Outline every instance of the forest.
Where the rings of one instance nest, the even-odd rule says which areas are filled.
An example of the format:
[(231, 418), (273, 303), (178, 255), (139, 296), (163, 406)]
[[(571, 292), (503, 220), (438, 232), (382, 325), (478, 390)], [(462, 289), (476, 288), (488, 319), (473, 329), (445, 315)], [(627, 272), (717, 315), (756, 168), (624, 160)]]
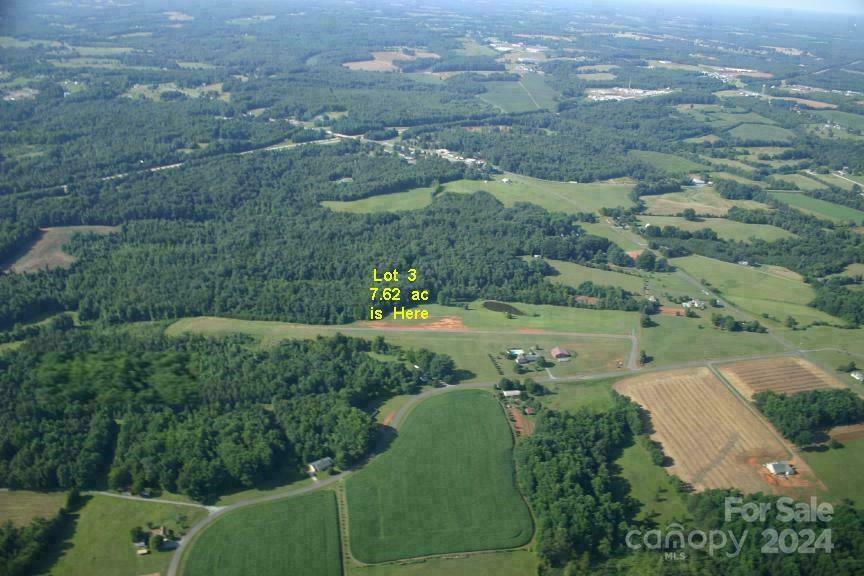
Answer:
[(754, 397), (757, 406), (777, 428), (782, 434), (800, 446), (807, 446), (832, 427), (859, 423), (864, 421), (864, 400), (848, 389), (814, 390), (792, 395), (779, 394), (771, 391), (757, 393)]
[[(262, 352), (251, 348), (249, 338), (238, 336), (217, 340), (198, 337), (165, 338), (158, 325), (134, 335), (122, 330), (95, 331), (72, 328), (46, 330), (19, 350), (0, 357), (0, 420), (5, 431), (0, 448), (0, 481), (4, 486), (44, 490), (93, 487), (106, 479), (111, 488), (178, 492), (199, 500), (236, 488), (250, 487), (279, 471), (296, 469), (307, 461), (332, 456), (340, 467), (348, 467), (370, 450), (374, 427), (366, 408), (371, 401), (414, 391), (425, 377), (453, 380), (453, 361), (427, 351), (400, 351), (379, 339), (372, 342), (340, 336), (301, 341), (286, 341)], [(403, 363), (377, 361), (367, 354), (372, 351), (385, 354), (407, 354), (421, 370), (409, 370)]]

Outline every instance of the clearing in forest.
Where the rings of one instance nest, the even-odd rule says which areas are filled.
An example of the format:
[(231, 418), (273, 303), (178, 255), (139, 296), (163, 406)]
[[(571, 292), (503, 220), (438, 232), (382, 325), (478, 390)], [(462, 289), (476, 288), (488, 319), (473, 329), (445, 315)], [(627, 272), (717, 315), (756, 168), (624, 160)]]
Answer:
[[(662, 444), (664, 451), (674, 462), (668, 470), (699, 490), (715, 488), (737, 488), (747, 493), (764, 492), (795, 492), (801, 489), (812, 489), (815, 484), (813, 475), (804, 463), (792, 455), (769, 424), (759, 417), (706, 367), (647, 374), (624, 380), (615, 385), (615, 389), (642, 405), (651, 415), (652, 439)], [(790, 459), (801, 474), (791, 478), (777, 479), (767, 475), (762, 467), (767, 462)]]
[(372, 563), (418, 556), (519, 547), (532, 538), (533, 526), (531, 516), (516, 486), (513, 465), (513, 436), (502, 409), (491, 393), (464, 389), (433, 397), (418, 405), (401, 428), (392, 446), (361, 471), (346, 480), (352, 554), (359, 560)]
[(825, 388), (840, 387), (840, 383), (834, 378), (811, 363), (800, 358), (783, 357), (779, 358), (749, 361), (723, 365), (718, 367), (723, 376), (746, 398), (751, 398), (759, 392), (771, 391), (783, 394), (789, 394)]
[(119, 231), (119, 227), (103, 226), (71, 226), (61, 227), (45, 228), (41, 230), (41, 236), (27, 251), (10, 266), (10, 271), (18, 273), (34, 273), (45, 269), (62, 268), (69, 268), (76, 259), (62, 250), (63, 246), (69, 242), (75, 233), (87, 233), (106, 234)]
[(400, 50), (376, 51), (372, 52), (373, 59), (369, 60), (345, 62), (343, 66), (352, 70), (383, 72), (393, 72), (401, 70), (394, 62), (398, 60), (415, 60), (419, 58), (439, 58), (438, 54), (418, 49), (402, 49)]

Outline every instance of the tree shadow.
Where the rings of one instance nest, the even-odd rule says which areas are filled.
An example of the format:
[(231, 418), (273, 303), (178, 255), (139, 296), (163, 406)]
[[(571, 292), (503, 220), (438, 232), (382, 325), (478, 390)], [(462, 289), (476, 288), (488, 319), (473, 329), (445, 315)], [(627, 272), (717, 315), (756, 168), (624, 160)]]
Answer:
[(51, 539), (51, 544), (47, 547), (46, 552), (42, 557), (37, 560), (33, 568), (33, 574), (41, 575), (47, 575), (56, 564), (73, 546), (72, 541), (77, 529), (77, 525), (80, 518), (80, 511), (93, 497), (89, 495), (82, 495), (78, 503), (74, 509), (62, 512), (63, 518), (57, 531)]

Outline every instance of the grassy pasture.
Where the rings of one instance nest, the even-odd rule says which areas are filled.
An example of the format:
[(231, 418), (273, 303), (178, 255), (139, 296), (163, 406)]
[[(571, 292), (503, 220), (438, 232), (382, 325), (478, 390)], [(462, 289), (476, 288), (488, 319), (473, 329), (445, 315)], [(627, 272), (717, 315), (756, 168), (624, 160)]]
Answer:
[(209, 576), (215, 574), (230, 576), (292, 574), (313, 574), (317, 576), (338, 576), (342, 575), (341, 556), (336, 500), (333, 491), (323, 490), (302, 496), (247, 507), (227, 513), (205, 529), (197, 536), (183, 560), (181, 573), (185, 576)]
[(638, 295), (642, 293), (644, 279), (638, 275), (605, 270), (583, 266), (578, 264), (550, 259), (548, 263), (559, 271), (560, 275), (550, 277), (551, 282), (574, 286), (578, 286), (584, 282), (589, 281), (596, 284), (617, 286)]
[(477, 97), (505, 113), (516, 113), (536, 110), (540, 107), (532, 100), (532, 96), (526, 91), (521, 82), (505, 81), (491, 81), (483, 84), (488, 90)]
[(839, 320), (808, 306), (815, 296), (815, 292), (811, 286), (787, 274), (781, 274), (770, 268), (751, 268), (700, 256), (690, 256), (683, 258), (674, 259), (674, 265), (679, 266), (695, 278), (708, 280), (723, 296), (742, 309), (757, 316), (766, 313), (782, 321), (788, 316), (792, 316), (803, 324), (818, 320), (837, 324)]
[[(653, 360), (652, 365), (660, 366), (698, 360), (709, 360), (730, 357), (781, 352), (784, 348), (768, 334), (748, 333), (734, 333), (722, 331), (713, 327), (710, 321), (710, 309), (699, 313), (700, 318), (687, 318), (683, 316), (679, 317), (668, 315), (656, 315), (652, 318), (659, 326), (642, 329), (640, 333), (640, 346)], [(699, 294), (694, 288), (690, 294)]]
[(671, 478), (662, 467), (655, 465), (652, 461), (647, 449), (642, 444), (636, 443), (624, 449), (616, 463), (620, 468), (620, 475), (630, 484), (631, 495), (645, 505), (640, 511), (638, 518), (643, 519), (650, 519), (661, 525), (665, 525), (676, 519), (683, 519), (687, 514), (687, 509), (680, 495), (676, 492)]
[(828, 487), (827, 499), (837, 504), (845, 498), (853, 500), (860, 508), (864, 503), (864, 485), (855, 474), (850, 474), (849, 470), (861, 470), (864, 466), (864, 438), (845, 442), (843, 448), (830, 450), (823, 452), (801, 452), (801, 454), (817, 475)]
[(599, 222), (597, 223), (580, 223), (580, 225), (589, 234), (606, 238), (621, 247), (624, 251), (635, 251), (644, 249), (647, 245), (647, 242), (634, 232), (618, 227), (613, 226), (607, 222)]
[(802, 190), (808, 191), (813, 190), (824, 189), (825, 187), (823, 184), (803, 174), (785, 174), (781, 175), (780, 174), (772, 176), (776, 179), (795, 184)]
[(655, 226), (674, 226), (682, 230), (694, 231), (709, 228), (715, 231), (722, 238), (735, 241), (747, 241), (754, 238), (770, 241), (793, 237), (794, 235), (780, 228), (768, 225), (758, 225), (742, 223), (721, 218), (708, 218), (693, 222), (680, 217), (660, 216), (644, 216), (639, 219)]
[(652, 215), (665, 216), (674, 216), (681, 213), (685, 208), (693, 208), (698, 214), (716, 216), (724, 216), (732, 206), (739, 206), (744, 208), (767, 209), (766, 205), (751, 200), (732, 200), (724, 199), (710, 187), (692, 188), (681, 192), (677, 192), (660, 195), (642, 197), (647, 206), (647, 212)]
[[(459, 193), (489, 192), (507, 206), (511, 206), (518, 202), (528, 202), (536, 204), (548, 210), (568, 213), (595, 212), (604, 207), (629, 206), (633, 204), (627, 195), (634, 185), (628, 180), (600, 182), (583, 184), (547, 181), (509, 173), (487, 182), (476, 180), (458, 180), (444, 184), (445, 191)], [(332, 210), (356, 213), (364, 213), (420, 209), (431, 204), (433, 188), (426, 187), (351, 201), (323, 201), (322, 205)], [(507, 183), (503, 182), (504, 178), (509, 179)]]
[(727, 132), (733, 139), (743, 141), (769, 141), (786, 143), (791, 142), (794, 137), (794, 133), (787, 129), (778, 126), (774, 126), (763, 124), (745, 123), (737, 126), (731, 129)]
[(166, 525), (176, 530), (182, 528), (183, 524), (190, 527), (207, 513), (202, 508), (153, 502), (127, 500), (114, 497), (95, 495), (76, 514), (74, 530), (69, 541), (65, 542), (60, 557), (50, 570), (50, 574), (58, 576), (90, 576), (96, 574), (109, 574), (117, 576), (139, 576), (143, 574), (162, 573), (167, 569), (173, 552), (162, 551), (138, 558), (130, 538), (130, 530), (138, 525), (145, 529), (148, 522), (158, 525)]
[(443, 557), (400, 563), (383, 564), (360, 567), (351, 567), (349, 576), (530, 576), (537, 573), (537, 558), (530, 550), (513, 550), (467, 556), (450, 555)]
[(468, 38), (461, 38), (462, 48), (457, 50), (460, 54), (467, 56), (497, 56), (498, 54), (495, 50), (472, 39)]
[(799, 193), (781, 192), (771, 192), (771, 195), (777, 199), (791, 206), (804, 212), (812, 214), (818, 217), (836, 222), (847, 222), (851, 221), (859, 225), (864, 223), (864, 212), (848, 207), (836, 204), (819, 199), (809, 197)]
[(530, 93), (533, 98), (541, 108), (555, 110), (557, 101), (558, 92), (548, 84), (543, 76), (533, 73), (527, 73), (523, 75), (521, 82), (526, 91)]
[(35, 518), (52, 518), (66, 502), (66, 493), (60, 492), (37, 492), (21, 490), (2, 490), (0, 494), (0, 524), (10, 521), (14, 524), (20, 526), (28, 524)]
[(576, 411), (582, 409), (598, 412), (602, 412), (611, 408), (613, 403), (612, 386), (615, 381), (614, 379), (602, 379), (584, 382), (551, 383), (546, 386), (551, 392), (539, 398), (544, 406), (561, 411)]
[(839, 125), (847, 128), (851, 128), (859, 130), (864, 130), (864, 115), (840, 111), (830, 110), (823, 110), (814, 113), (825, 119)]
[(690, 172), (696, 172), (707, 169), (706, 164), (697, 163), (681, 156), (651, 151), (641, 150), (631, 150), (629, 155), (657, 169), (676, 174), (682, 174)]
[[(825, 184), (839, 188), (850, 192), (856, 183), (847, 178), (842, 178), (833, 173), (828, 174), (818, 174), (811, 177), (815, 180), (827, 183)], [(827, 188), (827, 185), (822, 187)]]
[(346, 480), (351, 547), (354, 556), (364, 562), (377, 562), (426, 555), (523, 546), (531, 539), (533, 531), (531, 515), (515, 484), (512, 453), (513, 441), (509, 426), (496, 399), (485, 391), (464, 390), (433, 397), (418, 405), (402, 427), (392, 446), (360, 472)]
[(585, 72), (576, 74), (577, 77), (583, 80), (590, 81), (607, 81), (616, 79), (616, 75), (609, 72)]

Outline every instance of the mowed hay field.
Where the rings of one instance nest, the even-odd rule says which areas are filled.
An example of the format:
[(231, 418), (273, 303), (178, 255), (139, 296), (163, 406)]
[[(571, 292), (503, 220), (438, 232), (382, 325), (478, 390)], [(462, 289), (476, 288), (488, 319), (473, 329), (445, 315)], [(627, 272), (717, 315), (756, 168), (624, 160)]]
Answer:
[(335, 494), (327, 489), (310, 494), (243, 508), (226, 514), (202, 531), (194, 541), (183, 562), (181, 573), (185, 576), (275, 576), (279, 575), (338, 576), (342, 574), (337, 508)]
[(402, 563), (394, 563), (371, 565), (360, 567), (351, 567), (349, 576), (531, 576), (537, 573), (537, 559), (534, 553), (528, 550), (514, 550), (471, 555), (452, 555)]
[(203, 508), (149, 501), (137, 501), (101, 495), (88, 497), (87, 503), (75, 514), (74, 528), (69, 539), (60, 546), (61, 554), (48, 573), (54, 576), (89, 576), (100, 575), (125, 576), (140, 576), (145, 574), (164, 573), (172, 558), (173, 551), (161, 551), (142, 557), (137, 556), (130, 537), (130, 530), (137, 526), (146, 529), (149, 522), (155, 526), (164, 525), (177, 531), (193, 525), (207, 514)]
[[(619, 206), (628, 207), (633, 204), (628, 195), (634, 183), (626, 179), (583, 184), (546, 181), (509, 173), (497, 179), (487, 181), (477, 180), (456, 180), (443, 185), (444, 190), (448, 192), (467, 194), (483, 191), (490, 193), (508, 207), (518, 202), (528, 202), (536, 204), (548, 210), (568, 213), (597, 212), (604, 207), (614, 208)], [(332, 210), (356, 213), (391, 212), (422, 209), (432, 203), (434, 187), (424, 187), (401, 192), (374, 196), (354, 201), (322, 201), (322, 205)]]
[(67, 496), (65, 492), (37, 492), (17, 490), (2, 490), (0, 494), (0, 525), (8, 521), (18, 526), (28, 525), (34, 518), (50, 518), (56, 515), (60, 509), (65, 504)]
[(79, 233), (84, 234), (88, 233), (105, 234), (118, 231), (117, 227), (103, 226), (71, 226), (69, 227), (56, 227), (42, 229), (40, 238), (19, 258), (10, 267), (10, 271), (18, 273), (31, 273), (46, 269), (59, 268), (69, 268), (76, 259), (62, 250), (63, 246), (69, 242), (74, 234)]
[(633, 399), (650, 412), (653, 429), (652, 439), (661, 443), (665, 452), (674, 462), (669, 471), (690, 483), (698, 490), (716, 488), (737, 488), (747, 493), (777, 491), (762, 473), (761, 464), (780, 459), (790, 459), (790, 454), (769, 425), (760, 419), (717, 378), (706, 367), (647, 374), (624, 380), (614, 385), (617, 391)]
[(771, 192), (770, 194), (778, 200), (802, 211), (813, 215), (817, 217), (835, 222), (847, 222), (851, 221), (859, 225), (864, 223), (864, 212), (855, 209), (819, 199), (792, 192)]
[(531, 515), (515, 484), (512, 435), (503, 411), (494, 397), (485, 391), (463, 390), (432, 397), (419, 404), (410, 414), (391, 447), (361, 471), (346, 480), (351, 551), (358, 560), (372, 563), (418, 556), (517, 547), (530, 541), (533, 531)]
[(682, 192), (677, 192), (653, 196), (646, 196), (641, 199), (647, 204), (647, 212), (652, 215), (665, 216), (674, 216), (680, 214), (685, 208), (693, 208), (697, 214), (713, 216), (725, 216), (731, 207), (736, 206), (753, 209), (769, 209), (766, 205), (750, 200), (731, 200), (723, 198), (710, 187), (688, 189)]
[(774, 241), (780, 239), (790, 238), (795, 235), (780, 228), (771, 225), (749, 224), (730, 220), (723, 218), (704, 218), (697, 221), (689, 221), (681, 217), (667, 216), (640, 216), (641, 221), (657, 226), (674, 226), (680, 229), (692, 232), (707, 228), (714, 230), (720, 238), (735, 241), (741, 241), (745, 242), (753, 238), (769, 241)]
[(744, 397), (751, 398), (759, 392), (771, 391), (783, 394), (789, 394), (841, 386), (836, 379), (813, 364), (800, 358), (784, 357), (770, 359), (749, 361), (717, 366), (721, 373)]

